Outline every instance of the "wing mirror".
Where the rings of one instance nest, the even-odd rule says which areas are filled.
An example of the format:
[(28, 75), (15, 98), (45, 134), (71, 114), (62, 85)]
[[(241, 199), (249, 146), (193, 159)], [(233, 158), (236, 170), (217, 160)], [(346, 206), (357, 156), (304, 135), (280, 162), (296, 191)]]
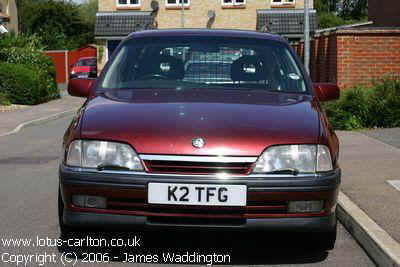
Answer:
[(328, 101), (335, 100), (339, 99), (340, 95), (340, 89), (336, 84), (332, 83), (313, 83), (313, 86), (319, 101), (324, 102)]
[(91, 87), (95, 84), (96, 79), (88, 78), (75, 78), (77, 79), (72, 79), (69, 81), (68, 88), (68, 92), (71, 96), (82, 97), (87, 97), (90, 95), (90, 91)]

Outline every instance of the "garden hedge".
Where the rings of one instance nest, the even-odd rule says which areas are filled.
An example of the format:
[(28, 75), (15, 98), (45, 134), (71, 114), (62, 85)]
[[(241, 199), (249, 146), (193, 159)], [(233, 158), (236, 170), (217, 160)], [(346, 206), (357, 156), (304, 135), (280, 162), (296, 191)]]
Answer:
[(30, 105), (42, 103), (60, 97), (60, 93), (56, 81), (56, 71), (51, 59), (43, 51), (39, 39), (35, 36), (18, 36), (6, 34), (0, 37), (0, 95), (3, 103), (12, 102), (10, 103)]
[(322, 105), (325, 111), (333, 128), (339, 130), (352, 130), (364, 128), (387, 128), (400, 127), (400, 78), (387, 78), (379, 81), (375, 81), (371, 86), (358, 86), (352, 89), (343, 90), (341, 98), (337, 101)]
[(49, 88), (47, 78), (42, 72), (33, 69), (26, 65), (9, 63), (0, 62), (0, 94), (12, 103), (17, 104), (32, 105), (45, 102), (55, 97), (53, 93), (49, 92)]

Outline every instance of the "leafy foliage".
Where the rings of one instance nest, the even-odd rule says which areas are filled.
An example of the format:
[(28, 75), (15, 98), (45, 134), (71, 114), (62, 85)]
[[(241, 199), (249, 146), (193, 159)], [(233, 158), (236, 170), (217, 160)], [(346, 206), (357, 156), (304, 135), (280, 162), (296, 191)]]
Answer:
[(4, 34), (0, 35), (0, 48), (22, 47), (25, 47), (31, 49), (35, 48), (36, 49), (43, 50), (44, 46), (40, 37), (36, 34), (28, 35), (30, 36), (24, 35), (20, 35), (18, 36), (11, 32), (12, 33)]
[(324, 28), (335, 27), (344, 25), (353, 24), (359, 22), (366, 21), (368, 16), (368, 0), (315, 0), (314, 5), (318, 12), (317, 17), (318, 28)]
[[(80, 6), (71, 1), (41, 0), (21, 0), (21, 31), (28, 35), (35, 34), (39, 35), (45, 45), (47, 50), (66, 49), (74, 49), (94, 41), (94, 27), (95, 13), (97, 10), (97, 1), (92, 0)], [(90, 15), (84, 14), (90, 10)]]
[(340, 1), (334, 0), (315, 0), (314, 4), (314, 8), (317, 9), (318, 12), (327, 13), (331, 12), (335, 12), (338, 6), (338, 2)]
[(0, 63), (0, 93), (7, 96), (7, 99), (13, 103), (20, 104), (35, 104), (40, 103), (40, 97), (41, 93), (39, 90), (39, 78), (36, 72), (26, 66), (22, 65), (5, 63)]
[[(56, 72), (53, 64), (50, 58), (42, 50), (43, 46), (40, 39), (37, 35), (25, 36), (24, 35), (16, 36), (12, 34), (3, 34), (0, 38), (0, 92), (2, 99), (17, 104), (36, 104), (60, 97), (56, 82)], [(21, 78), (17, 77), (19, 74)]]
[(96, 14), (98, 10), (98, 0), (84, 0), (83, 3), (78, 6), (80, 16), (85, 23), (94, 25), (96, 17)]
[(346, 19), (361, 20), (365, 20), (365, 19), (368, 15), (368, 0), (342, 0), (342, 6), (339, 13), (342, 18)]
[(0, 92), (0, 105), (4, 105), (7, 106), (12, 104), (10, 100), (8, 98), (6, 93), (4, 92)]
[(340, 99), (336, 102), (324, 104), (323, 106), (331, 124), (335, 129), (342, 130), (352, 130), (356, 129), (382, 127), (386, 128), (395, 127), (400, 127), (400, 79), (396, 78), (387, 78), (381, 81), (375, 81), (373, 85), (367, 88), (360, 86), (345, 91)]
[(348, 20), (344, 20), (344, 19), (338, 16), (333, 13), (329, 13), (325, 12), (327, 13), (319, 13), (317, 17), (317, 20), (318, 28), (322, 29), (326, 28), (342, 26), (347, 24), (351, 24), (356, 22), (354, 21)]
[(376, 82), (372, 88), (371, 100), (371, 110), (372, 116), (369, 124), (377, 127), (400, 127), (400, 80), (390, 79), (386, 79), (380, 83)]

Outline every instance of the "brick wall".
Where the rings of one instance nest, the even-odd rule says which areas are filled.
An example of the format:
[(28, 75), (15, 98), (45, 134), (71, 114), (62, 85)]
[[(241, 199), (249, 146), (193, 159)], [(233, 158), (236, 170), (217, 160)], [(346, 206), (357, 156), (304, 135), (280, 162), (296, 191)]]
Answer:
[[(378, 79), (386, 76), (393, 75), (400, 76), (400, 29), (384, 29), (371, 28), (367, 29), (353, 29), (339, 30), (334, 32), (324, 33), (317, 35), (312, 39), (311, 44), (310, 74), (313, 81), (318, 82), (331, 82), (336, 83), (342, 88), (347, 88), (359, 84), (368, 84), (374, 79)], [(300, 57), (303, 57), (304, 43), (295, 43), (294, 48)]]

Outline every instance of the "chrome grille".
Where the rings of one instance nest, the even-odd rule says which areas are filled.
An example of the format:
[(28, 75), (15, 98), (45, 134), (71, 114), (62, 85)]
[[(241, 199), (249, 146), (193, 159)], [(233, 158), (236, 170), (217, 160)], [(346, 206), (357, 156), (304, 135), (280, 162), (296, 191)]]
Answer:
[(148, 172), (153, 173), (167, 173), (190, 174), (217, 174), (219, 173), (244, 175), (249, 173), (253, 164), (257, 158), (253, 157), (224, 157), (202, 156), (179, 156), (147, 155), (139, 155), (143, 161)]

